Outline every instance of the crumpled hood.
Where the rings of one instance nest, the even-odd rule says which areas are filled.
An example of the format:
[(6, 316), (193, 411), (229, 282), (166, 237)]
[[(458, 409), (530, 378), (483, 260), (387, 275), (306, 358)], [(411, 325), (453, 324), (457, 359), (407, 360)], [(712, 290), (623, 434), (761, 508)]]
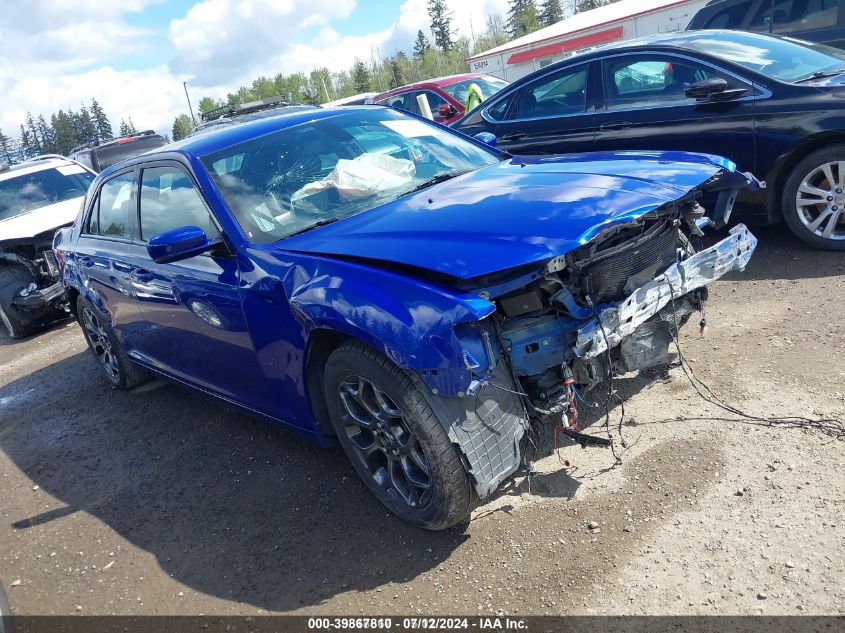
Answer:
[(50, 230), (71, 224), (75, 221), (82, 202), (82, 197), (77, 197), (47, 206), (0, 221), (0, 244), (6, 241), (30, 238)]
[(734, 164), (720, 157), (680, 152), (604, 152), (550, 157), (516, 157), (399, 198), (384, 205), (331, 224), (279, 241), (276, 246), (288, 250), (390, 261), (444, 273), (463, 280), (562, 255), (589, 241), (605, 226), (629, 222), (673, 200), (677, 200), (724, 169), (734, 171)]

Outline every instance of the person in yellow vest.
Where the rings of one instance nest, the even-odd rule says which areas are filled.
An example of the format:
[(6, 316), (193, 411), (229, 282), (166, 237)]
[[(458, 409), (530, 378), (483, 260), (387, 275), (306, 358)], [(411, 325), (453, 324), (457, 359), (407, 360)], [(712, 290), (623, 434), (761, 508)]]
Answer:
[(475, 83), (471, 83), (468, 88), (468, 92), (466, 102), (465, 113), (469, 112), (480, 104), (483, 100), (483, 95), (479, 86)]

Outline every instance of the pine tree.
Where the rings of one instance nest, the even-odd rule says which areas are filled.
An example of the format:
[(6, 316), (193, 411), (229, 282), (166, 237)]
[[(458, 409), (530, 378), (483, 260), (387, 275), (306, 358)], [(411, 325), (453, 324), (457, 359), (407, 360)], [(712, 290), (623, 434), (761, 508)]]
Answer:
[(29, 157), (43, 153), (41, 140), (38, 134), (38, 130), (34, 119), (31, 113), (27, 112), (25, 122), (26, 130), (28, 135), (27, 150)]
[(97, 127), (91, 119), (91, 115), (83, 104), (79, 109), (79, 114), (71, 112), (70, 116), (76, 136), (78, 143), (97, 143)]
[(20, 127), (21, 137), (21, 158), (24, 159), (29, 158), (38, 154), (38, 149), (29, 132), (22, 123)]
[(172, 136), (174, 141), (177, 141), (189, 135), (192, 130), (192, 122), (190, 116), (186, 114), (179, 114), (174, 120), (172, 128)]
[(575, 7), (575, 12), (578, 13), (591, 10), (610, 3), (605, 0), (577, 0)]
[(545, 0), (541, 6), (538, 18), (539, 24), (545, 27), (557, 23), (563, 19), (563, 9), (560, 0)]
[(137, 133), (137, 131), (130, 117), (129, 116), (128, 121), (121, 119), (119, 130), (120, 136), (130, 136)]
[(398, 59), (395, 57), (391, 57), (388, 61), (389, 71), (388, 82), (390, 90), (404, 85), (403, 76), (403, 71)]
[(454, 43), (452, 38), (453, 34), (451, 24), (452, 16), (452, 12), (448, 10), (446, 0), (428, 0), (427, 9), (431, 23), (430, 24), (431, 32), (436, 45), (444, 52), (451, 50)]
[(534, 0), (511, 0), (510, 8), (508, 11), (508, 29), (511, 37), (515, 38), (529, 33), (536, 29), (538, 25), (537, 20), (537, 8)]
[(420, 59), (430, 50), (431, 46), (430, 42), (421, 29), (419, 30), (414, 44), (413, 55), (415, 59)]
[(366, 65), (360, 59), (356, 59), (353, 65), (351, 73), (352, 81), (356, 91), (359, 93), (370, 91), (370, 73)]
[(0, 130), (0, 156), (3, 160), (7, 164), (12, 162), (11, 149), (12, 140), (7, 136)]
[(96, 131), (96, 138), (98, 142), (102, 142), (106, 140), (110, 139), (114, 136), (111, 124), (107, 116), (95, 98), (92, 98), (90, 110), (90, 115)]
[(68, 114), (60, 109), (57, 114), (52, 117), (52, 125), (55, 131), (55, 141), (58, 152), (65, 155), (69, 154), (76, 145), (80, 142), (73, 122), (72, 113)]
[(38, 130), (38, 134), (41, 140), (41, 152), (47, 154), (57, 152), (55, 140), (55, 133), (52, 126), (48, 125), (43, 115), (39, 115), (36, 124)]

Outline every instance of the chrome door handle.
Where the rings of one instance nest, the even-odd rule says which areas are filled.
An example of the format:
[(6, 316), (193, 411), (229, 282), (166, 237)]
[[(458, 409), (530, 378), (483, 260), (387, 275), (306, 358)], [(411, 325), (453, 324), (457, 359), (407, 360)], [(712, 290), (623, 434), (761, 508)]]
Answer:
[(627, 121), (616, 121), (600, 125), (599, 129), (603, 131), (614, 131), (623, 130), (629, 128), (632, 124)]
[(146, 282), (151, 281), (154, 277), (153, 273), (145, 269), (141, 268), (137, 268), (132, 271), (131, 276), (134, 279), (142, 282)]

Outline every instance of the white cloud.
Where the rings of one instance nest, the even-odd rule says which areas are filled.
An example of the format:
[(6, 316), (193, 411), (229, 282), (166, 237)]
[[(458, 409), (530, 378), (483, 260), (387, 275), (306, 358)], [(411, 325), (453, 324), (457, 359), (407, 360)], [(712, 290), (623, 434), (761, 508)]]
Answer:
[[(0, 129), (15, 137), (27, 111), (48, 116), (59, 109), (74, 109), (96, 97), (116, 128), (122, 118), (131, 116), (136, 126), (169, 133), (174, 116), (187, 111), (182, 81), (188, 79), (195, 107), (201, 95), (221, 97), (260, 74), (292, 73), (325, 66), (335, 71), (348, 69), (356, 58), (369, 59), (374, 50), (388, 56), (399, 50), (411, 51), (418, 30), (428, 31), (426, 0), (405, 0), (394, 23), (382, 30), (355, 36), (343, 35), (343, 20), (356, 10), (356, 0), (205, 0), (194, 5), (183, 18), (171, 21), (169, 36), (176, 53), (171, 63), (135, 70), (115, 70), (114, 60), (130, 53), (136, 61), (149, 51), (149, 32), (126, 23), (125, 16), (163, 0), (0, 0), (0, 95)], [(454, 26), (463, 36), (483, 32), (486, 16), (507, 11), (507, 0), (449, 0)], [(302, 29), (316, 27), (321, 30), (310, 42), (291, 42)]]
[(136, 52), (142, 48), (149, 31), (128, 25), (121, 17), (125, 13), (141, 11), (144, 7), (162, 0), (124, 0), (117, 2), (106, 2), (100, 0), (4, 0), (4, 7), (0, 15), (0, 61), (14, 64), (19, 70), (25, 70), (29, 64), (37, 65), (47, 63), (60, 72), (70, 68), (79, 68), (117, 56)]
[[(358, 36), (344, 36), (337, 32), (343, 21), (355, 8), (355, 0), (302, 0), (272, 1), (207, 0), (192, 8), (184, 19), (172, 21), (170, 37), (179, 54), (170, 65), (173, 71), (191, 75), (196, 86), (207, 87), (243, 83), (260, 74), (307, 72), (316, 67), (327, 67), (334, 71), (349, 69), (355, 58), (368, 59), (375, 54), (389, 55), (401, 50), (411, 53), (418, 30), (428, 33), (429, 20), (426, 0), (406, 0), (399, 8), (399, 15), (388, 28)], [(457, 34), (469, 36), (483, 32), (487, 16), (507, 11), (508, 0), (448, 0)], [(310, 42), (289, 44), (290, 38), (307, 25), (327, 25)]]
[(263, 65), (268, 59), (276, 57), (290, 48), (289, 41), (303, 28), (326, 23), (330, 20), (343, 20), (356, 8), (355, 0), (204, 0), (191, 8), (183, 19), (173, 20), (170, 27), (170, 38), (176, 50), (176, 55), (171, 65), (173, 72), (191, 75), (194, 84), (207, 87), (227, 84), (244, 76), (245, 69)]
[[(188, 112), (181, 81), (169, 73), (164, 65), (144, 70), (118, 71), (111, 67), (106, 66), (85, 72), (55, 77), (31, 76), (9, 83), (9, 88), (2, 90), (5, 97), (3, 109), (0, 113), (0, 128), (8, 135), (16, 136), (28, 110), (36, 115), (42, 112), (46, 117), (62, 108), (78, 110), (81, 104), (90, 105), (90, 98), (94, 95), (109, 117), (116, 133), (121, 119), (131, 117), (137, 128), (150, 128), (169, 134), (173, 118), (180, 112)], [(0, 77), (0, 88), (5, 85)]]

